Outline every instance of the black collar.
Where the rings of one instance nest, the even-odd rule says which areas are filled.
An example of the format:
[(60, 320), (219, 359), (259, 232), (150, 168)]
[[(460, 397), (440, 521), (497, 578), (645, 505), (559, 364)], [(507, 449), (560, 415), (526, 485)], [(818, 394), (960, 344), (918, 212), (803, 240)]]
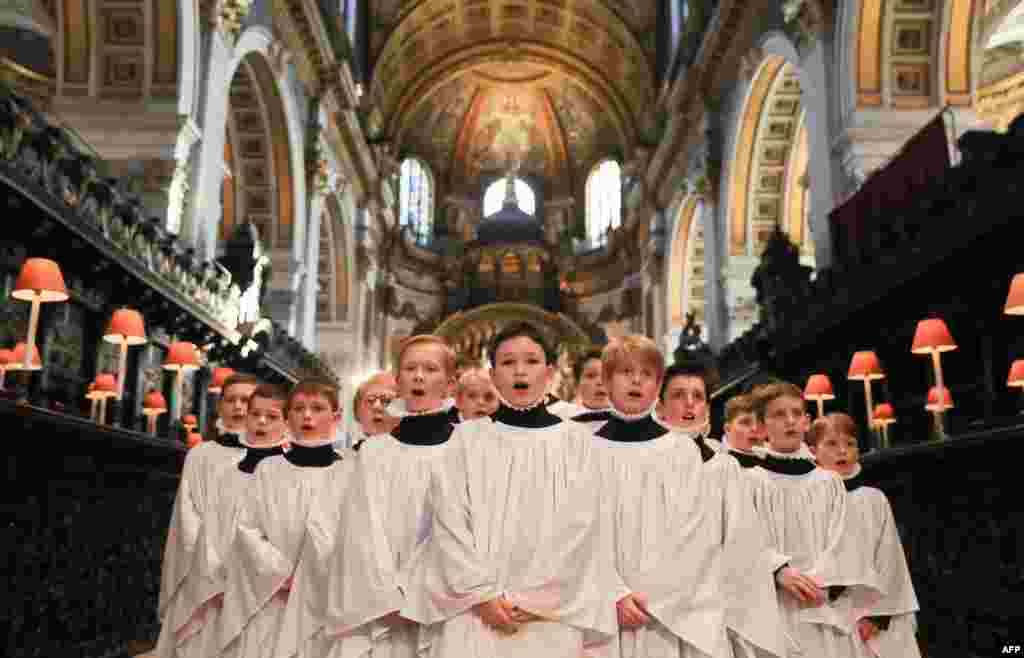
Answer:
[(628, 442), (639, 442), (651, 440), (668, 434), (668, 430), (663, 426), (655, 421), (653, 417), (649, 414), (640, 419), (632, 421), (626, 421), (608, 412), (609, 420), (594, 434), (613, 441)]
[(391, 433), (399, 442), (410, 445), (430, 446), (443, 444), (449, 439), (454, 428), (451, 418), (448, 411), (420, 415), (412, 415), (403, 417), (396, 428)]
[(817, 466), (808, 460), (800, 458), (786, 459), (776, 457), (770, 454), (766, 454), (759, 465), (768, 470), (779, 474), (790, 475), (804, 475), (813, 471)]
[(861, 487), (866, 485), (863, 469), (856, 476), (849, 478), (844, 478), (844, 485), (848, 493), (851, 492)]
[(700, 451), (702, 460), (703, 462), (707, 462), (713, 458), (717, 454), (715, 450), (709, 446), (707, 444), (703, 435), (698, 434), (694, 437), (694, 441), (697, 445)]
[(541, 428), (550, 427), (562, 423), (562, 419), (550, 413), (544, 405), (539, 405), (524, 411), (515, 410), (501, 403), (498, 410), (490, 417), (495, 421), (511, 426), (523, 428)]
[(329, 444), (315, 447), (302, 446), (297, 444), (292, 444), (291, 448), (288, 452), (284, 453), (285, 459), (295, 466), (304, 467), (325, 467), (330, 465), (341, 458), (334, 449), (333, 445)]
[(463, 420), (458, 407), (453, 405), (447, 412), (448, 421), (453, 424), (460, 424)]
[(592, 422), (597, 422), (601, 421), (606, 422), (613, 418), (611, 411), (606, 409), (607, 410), (589, 411), (572, 417), (572, 420), (585, 423)]
[(757, 466), (763, 465), (763, 460), (760, 456), (730, 448), (729, 453), (736, 459), (742, 468), (751, 468)]
[(245, 473), (252, 474), (258, 465), (263, 459), (284, 453), (282, 445), (264, 448), (248, 448), (243, 458), (238, 464), (238, 469)]
[(239, 441), (239, 434), (235, 433), (220, 433), (216, 439), (217, 443), (225, 447), (230, 448), (245, 449), (245, 446)]

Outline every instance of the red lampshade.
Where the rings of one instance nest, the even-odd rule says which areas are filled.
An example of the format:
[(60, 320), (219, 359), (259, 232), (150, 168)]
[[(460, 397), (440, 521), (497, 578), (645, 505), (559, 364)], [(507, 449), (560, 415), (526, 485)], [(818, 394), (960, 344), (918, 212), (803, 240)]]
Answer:
[(877, 355), (872, 351), (858, 351), (853, 355), (848, 374), (848, 379), (853, 380), (870, 380), (883, 379), (885, 375), (881, 368)]
[[(14, 364), (17, 367), (9, 367), (10, 370), (18, 369), (19, 370), (24, 369), (23, 365), (25, 357), (25, 352), (26, 348), (24, 342), (18, 342), (13, 352), (14, 358)], [(38, 370), (42, 368), (40, 354), (37, 346), (33, 345), (32, 360), (32, 366), (29, 370)]]
[(0, 349), (0, 369), (14, 369), (10, 367), (13, 365), (16, 367), (16, 362), (13, 351), (8, 349)]
[(145, 326), (143, 317), (138, 311), (127, 308), (121, 308), (114, 312), (107, 330), (103, 338), (107, 342), (118, 344), (124, 342), (130, 345), (140, 345), (146, 342)]
[(107, 397), (106, 393), (101, 391), (96, 390), (96, 385), (95, 381), (88, 385), (87, 392), (84, 398), (91, 400), (96, 400), (101, 399)]
[(187, 427), (192, 428), (196, 427), (198, 425), (198, 421), (195, 415), (189, 414), (182, 417), (182, 424)]
[(102, 373), (96, 376), (94, 383), (94, 392), (102, 393), (105, 397), (114, 396), (117, 394), (117, 380), (114, 374), (107, 373)]
[(37, 298), (43, 302), (59, 302), (66, 301), (69, 297), (60, 268), (57, 263), (51, 260), (42, 258), (28, 258), (23, 265), (11, 294), (14, 298), (25, 301), (32, 301)]
[(190, 449), (198, 445), (202, 442), (202, 435), (198, 433), (194, 432), (190, 432), (187, 437), (187, 445)]
[(220, 393), (224, 384), (228, 378), (235, 374), (235, 370), (228, 367), (218, 367), (213, 370), (212, 381), (208, 388), (209, 391), (213, 393)]
[(199, 365), (198, 355), (196, 346), (190, 342), (179, 341), (170, 344), (166, 358), (163, 364), (163, 368), (169, 370), (191, 370), (198, 369)]
[(945, 323), (941, 318), (929, 318), (919, 322), (916, 329), (912, 345), (912, 354), (929, 354), (933, 352), (944, 352), (953, 350), (957, 348)]
[(821, 374), (814, 374), (808, 380), (804, 392), (804, 398), (808, 400), (831, 400), (835, 399), (831, 383), (827, 375)]
[(893, 407), (890, 403), (881, 403), (875, 406), (873, 417), (876, 424), (890, 424), (896, 422), (896, 419)]
[(1019, 273), (1013, 277), (1003, 313), (1013, 315), (1024, 315), (1024, 273)]
[(164, 396), (159, 392), (154, 390), (149, 392), (145, 397), (143, 403), (143, 414), (148, 416), (151, 415), (155, 416), (167, 412), (167, 405)]
[(954, 407), (951, 395), (949, 388), (943, 387), (942, 392), (942, 406), (939, 405), (940, 395), (938, 387), (931, 387), (929, 391), (926, 407), (927, 411), (940, 411)]
[(1007, 382), (1007, 385), (1013, 387), (1015, 386), (1024, 388), (1024, 360), (1016, 360), (1012, 363)]

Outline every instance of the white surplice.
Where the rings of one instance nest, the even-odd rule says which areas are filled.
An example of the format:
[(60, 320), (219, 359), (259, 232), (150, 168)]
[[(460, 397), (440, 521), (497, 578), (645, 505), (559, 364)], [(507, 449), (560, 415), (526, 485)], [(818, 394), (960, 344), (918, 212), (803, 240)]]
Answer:
[[(873, 574), (863, 569), (855, 543), (844, 539), (844, 529), (848, 511), (846, 490), (841, 479), (834, 473), (818, 468), (803, 474), (788, 474), (757, 467), (745, 471), (754, 479), (754, 504), (772, 549), (790, 566), (809, 576), (818, 578), (826, 587), (845, 587), (849, 593), (860, 596), (879, 589)], [(804, 607), (780, 586), (777, 596), (785, 630), (795, 643), (789, 655), (804, 658), (858, 658), (863, 655), (863, 645), (851, 630), (843, 601), (830, 601), (818, 607)]]
[[(326, 596), (324, 585), (327, 557), (333, 549), (345, 489), (350, 479), (351, 461), (339, 458), (327, 466), (299, 466), (290, 462), (288, 456), (277, 456), (263, 461), (257, 469), (254, 490), (240, 510), (235, 540), (227, 571), (227, 585), (221, 617), (220, 648), (243, 658), (285, 658), (295, 655), (322, 655), (326, 648), (319, 637)], [(290, 577), (292, 581), (290, 593), (281, 590)], [(290, 456), (302, 450), (301, 446), (293, 446)], [(331, 445), (322, 446), (334, 454)]]
[(547, 406), (549, 412), (565, 420), (569, 420), (578, 415), (591, 411), (582, 405), (575, 402), (563, 400), (559, 400)]
[(339, 545), (331, 561), (328, 578), (328, 622), (326, 633), (331, 639), (330, 658), (354, 658), (371, 655), (377, 658), (413, 658), (421, 646), (419, 624), (390, 628), (378, 622), (383, 615), (403, 609), (410, 584), (407, 570), (430, 529), (431, 515), (427, 507), (427, 494), (434, 465), (448, 450), (448, 442), (435, 445), (411, 445), (385, 434), (362, 446), (356, 464), (351, 492), (344, 515), (344, 524)]
[[(706, 467), (692, 438), (672, 432), (641, 440), (620, 440), (594, 436), (603, 513), (602, 526), (611, 535), (617, 571), (628, 591), (647, 595), (647, 609), (655, 621), (640, 629), (620, 630), (611, 655), (623, 658), (697, 658), (726, 656), (725, 621), (720, 588), (722, 549), (722, 501), (720, 475)], [(609, 421), (611, 431), (644, 432), (640, 427), (666, 432), (649, 418), (633, 422)], [(627, 592), (616, 592), (617, 599)]]
[(840, 601), (849, 602), (851, 626), (862, 617), (888, 617), (888, 628), (881, 631), (867, 643), (869, 655), (878, 658), (921, 658), (916, 638), (916, 612), (919, 608), (896, 523), (888, 500), (881, 490), (866, 486), (859, 486), (849, 492), (845, 530), (848, 535), (854, 538), (868, 569), (873, 571), (880, 590), (879, 595), (854, 591), (843, 595)]
[(774, 573), (787, 560), (771, 546), (754, 507), (754, 482), (733, 455), (722, 449), (705, 464), (722, 496), (723, 514), (722, 603), (725, 609), (725, 621), (733, 657), (744, 658), (786, 657), (791, 641), (786, 633), (779, 613)]
[[(431, 626), (429, 656), (437, 658), (581, 658), (585, 644), (606, 644), (616, 632), (614, 597), (617, 587), (610, 548), (600, 528), (592, 433), (570, 420), (543, 427), (523, 427), (483, 418), (457, 426), (432, 476), (428, 502), (433, 514), (429, 538), (412, 572), (405, 615)], [(516, 634), (507, 635), (487, 627), (471, 608), (503, 594), (516, 606), (542, 618), (522, 625)], [(555, 416), (543, 410), (535, 410), (550, 419)]]
[(235, 470), (244, 453), (244, 449), (225, 446), (213, 441), (205, 441), (194, 447), (187, 453), (173, 510), (164, 555), (158, 613), (163, 624), (155, 653), (162, 658), (205, 658), (216, 653), (218, 608), (212, 604), (214, 598), (223, 592), (223, 575), (221, 571), (225, 549), (224, 539), (234, 526), (232, 511), (237, 494), (233, 486), (225, 486), (221, 481), (225, 473)]

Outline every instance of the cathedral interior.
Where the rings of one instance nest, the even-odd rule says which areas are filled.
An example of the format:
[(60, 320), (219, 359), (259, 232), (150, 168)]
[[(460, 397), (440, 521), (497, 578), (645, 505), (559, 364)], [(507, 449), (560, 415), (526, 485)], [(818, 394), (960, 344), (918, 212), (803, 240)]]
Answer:
[[(859, 418), (874, 449), (864, 461), (896, 507), (921, 601), (920, 642), (929, 656), (988, 656), (987, 641), (1010, 635), (1024, 582), (1024, 514), (1011, 495), (1024, 424), (1012, 363), (1024, 350), (1011, 281), (1021, 265), (1019, 228), (1024, 200), (1024, 1), (1012, 0), (23, 0), (0, 5), (0, 195), (6, 208), (0, 245), (0, 355), (33, 332), (41, 364), (4, 356), (0, 411), (11, 426), (6, 471), (20, 493), (4, 505), (5, 585), (13, 605), (0, 606), (9, 656), (143, 656), (156, 642), (160, 552), (185, 448), (181, 419), (206, 422), (217, 367), (234, 367), (284, 384), (313, 373), (335, 379), (346, 402), (366, 376), (394, 367), (395, 348), (411, 334), (444, 336), (465, 363), (481, 363), (488, 340), (512, 320), (532, 321), (561, 346), (562, 397), (571, 397), (571, 363), (582, 351), (633, 332), (652, 337), (669, 358), (713, 359), (722, 380), (715, 399), (772, 376), (804, 384), (816, 372), (830, 376), (835, 406)], [(14, 293), (22, 266), (33, 257), (58, 262), (68, 289), (65, 303), (29, 303)], [(917, 322), (942, 317), (958, 344), (936, 366), (911, 350)], [(145, 319), (145, 344), (129, 349), (104, 336), (115, 308), (136, 308)], [(88, 383), (123, 366), (127, 374), (104, 422), (89, 419)], [(874, 381), (847, 377), (852, 355), (875, 350), (885, 369)], [(174, 405), (148, 433), (145, 398), (161, 390)], [(872, 402), (890, 402), (898, 423), (875, 431)], [(928, 387), (945, 382), (954, 401), (928, 412)], [(180, 341), (196, 345), (195, 363), (169, 367)]]

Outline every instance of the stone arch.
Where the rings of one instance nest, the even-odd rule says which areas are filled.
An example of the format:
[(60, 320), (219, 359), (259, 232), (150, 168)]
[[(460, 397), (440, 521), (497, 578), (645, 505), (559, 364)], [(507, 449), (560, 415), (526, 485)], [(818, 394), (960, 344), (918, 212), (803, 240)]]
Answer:
[(326, 201), (320, 221), (320, 232), (318, 266), (317, 323), (343, 323), (349, 320), (350, 301), (352, 296), (348, 238), (342, 209), (335, 196), (330, 196)]
[[(763, 61), (754, 77), (740, 120), (730, 174), (728, 214), (729, 220), (728, 254), (732, 256), (758, 256), (774, 226), (784, 221), (787, 174), (795, 150), (798, 127), (804, 113), (801, 101), (801, 85), (798, 68), (779, 55), (769, 55)], [(790, 235), (795, 241), (803, 238), (801, 229), (798, 236)]]
[(686, 272), (689, 260), (691, 227), (698, 210), (698, 198), (692, 195), (685, 198), (680, 204), (674, 224), (674, 235), (670, 246), (669, 259), (666, 306), (669, 326), (682, 326), (687, 308), (685, 301), (685, 293)]
[[(302, 120), (292, 88), (283, 78), (284, 72), (274, 70), (267, 56), (273, 38), (266, 28), (257, 26), (244, 30), (233, 49), (216, 33), (210, 41), (210, 46), (201, 149), (193, 186), (196, 202), (191, 204), (192, 216), (186, 221), (185, 234), (198, 243), (200, 253), (207, 258), (215, 257), (219, 225), (225, 211), (220, 200), (225, 161), (225, 144), (231, 141), (228, 136), (232, 105), (229, 101), (232, 81), (247, 79), (256, 93), (256, 103), (264, 115), (268, 133), (272, 136), (263, 154), (274, 168), (272, 178), (267, 179), (273, 190), (273, 199), (264, 206), (273, 220), (262, 235), (272, 249), (290, 251), (295, 262), (303, 262), (307, 212)], [(234, 184), (237, 192), (234, 219), (243, 218), (253, 209), (247, 206), (242, 210), (238, 197), (246, 183), (240, 178)], [(243, 154), (235, 150), (233, 156), (237, 169), (243, 170)], [(250, 168), (250, 182), (264, 179)]]
[(796, 127), (796, 132), (789, 158), (786, 165), (780, 224), (796, 245), (800, 248), (802, 259), (807, 264), (813, 265), (815, 253), (813, 234), (810, 229), (810, 188), (811, 176), (809, 170), (809, 144), (807, 120), (807, 110), (803, 109), (800, 114)]

